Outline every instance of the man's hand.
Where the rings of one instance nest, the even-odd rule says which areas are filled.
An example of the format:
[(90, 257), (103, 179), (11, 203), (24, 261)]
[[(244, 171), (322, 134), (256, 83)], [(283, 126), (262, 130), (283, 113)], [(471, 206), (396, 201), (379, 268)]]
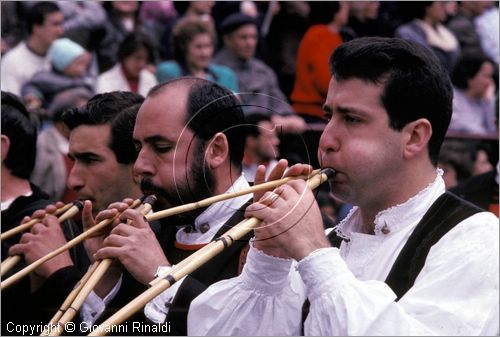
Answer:
[[(97, 251), (103, 247), (105, 239), (111, 231), (112, 227), (118, 225), (120, 222), (117, 215), (129, 208), (133, 201), (132, 199), (126, 199), (122, 202), (117, 202), (110, 204), (106, 210), (99, 212), (95, 218), (93, 219), (92, 204), (89, 200), (85, 201), (82, 216), (83, 229), (86, 231), (105, 220), (116, 218), (108, 227), (104, 228), (85, 240), (85, 247), (91, 261), (95, 262), (94, 257)], [(118, 281), (123, 271), (123, 266), (116, 260), (101, 279), (94, 289), (97, 295), (103, 298), (111, 291)]]
[[(136, 210), (129, 209), (122, 213), (120, 217), (121, 223), (114, 227), (110, 234), (104, 241), (104, 247), (97, 252), (94, 257), (97, 259), (112, 258), (118, 259), (121, 263), (132, 275), (136, 279), (143, 284), (147, 284), (153, 279), (158, 267), (171, 265), (164, 254), (160, 244), (157, 240), (155, 235), (142, 213)], [(130, 224), (125, 223), (130, 220)]]
[[(275, 256), (300, 260), (316, 249), (330, 246), (325, 236), (321, 215), (313, 194), (304, 180), (294, 180), (278, 188), (273, 192), (266, 192), (262, 195), (255, 195), (259, 200), (247, 208), (246, 217), (254, 216), (263, 220), (260, 226), (254, 230), (256, 240), (255, 244), (256, 248), (263, 251), (267, 254)], [(285, 176), (292, 176), (311, 173), (311, 166), (299, 164), (293, 166), (287, 171)], [(280, 161), (269, 177), (270, 180), (279, 179), (286, 169), (286, 161)], [(263, 170), (259, 168), (256, 175), (256, 184), (263, 181)]]
[[(64, 245), (66, 241), (58, 219), (54, 216), (47, 213), (43, 210), (34, 212), (33, 217), (42, 217), (47, 214), (45, 218), (31, 227), (30, 232), (23, 234), (19, 243), (11, 247), (9, 251), (9, 255), (23, 255), (27, 264), (30, 264)], [(74, 265), (68, 251), (67, 251), (47, 261), (40, 266), (31, 274), (32, 286), (33, 291), (37, 289), (48, 277), (58, 270), (65, 267)], [(31, 217), (24, 217), (23, 223), (29, 221)]]

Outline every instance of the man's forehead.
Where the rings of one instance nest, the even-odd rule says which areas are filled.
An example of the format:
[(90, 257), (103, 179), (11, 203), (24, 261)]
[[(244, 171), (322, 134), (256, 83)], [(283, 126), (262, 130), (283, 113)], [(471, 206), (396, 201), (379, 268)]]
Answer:
[(105, 144), (109, 143), (109, 141), (111, 134), (111, 126), (108, 124), (103, 124), (101, 125), (81, 125), (71, 130), (70, 137), (70, 146), (80, 145), (88, 145), (90, 146), (102, 143)]

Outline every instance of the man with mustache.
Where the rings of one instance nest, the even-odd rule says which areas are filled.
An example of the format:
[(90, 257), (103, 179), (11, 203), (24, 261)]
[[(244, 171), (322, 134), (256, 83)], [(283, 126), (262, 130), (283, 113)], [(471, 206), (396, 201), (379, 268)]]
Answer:
[[(137, 116), (134, 132), (134, 141), (138, 154), (134, 169), (142, 178), (141, 186), (144, 194), (155, 194), (158, 198), (154, 210), (173, 207), (227, 192), (236, 191), (250, 187), (241, 170), (245, 138), (244, 119), (240, 104), (232, 92), (212, 82), (197, 78), (181, 78), (157, 86), (150, 91)], [(116, 258), (136, 280), (146, 285), (160, 274), (216, 238), (243, 219), (244, 209), (252, 195), (246, 195), (212, 205), (208, 207), (162, 220), (162, 232), (156, 237), (141, 213), (127, 209), (104, 242), (104, 247), (95, 254), (95, 259)], [(237, 242), (197, 271), (181, 280), (146, 306), (145, 315), (155, 322), (170, 321), (173, 334), (185, 335), (187, 312), (191, 300), (212, 283), (238, 275), (241, 262), (244, 258), (248, 239)], [(120, 275), (105, 275), (105, 277), (95, 290), (103, 297), (116, 292), (120, 285)], [(100, 213), (95, 220), (112, 217), (123, 204), (117, 203), (110, 206), (109, 210)], [(132, 220), (132, 225), (127, 225), (126, 220)]]
[[(499, 330), (498, 304), (499, 274), (499, 229), (497, 217), (445, 191), (442, 170), (437, 167), (438, 155), (452, 114), (452, 88), (446, 72), (432, 53), (416, 43), (399, 39), (361, 38), (346, 42), (337, 48), (330, 59), (331, 78), (324, 110), (329, 121), (320, 139), (319, 158), (323, 167), (333, 168), (337, 173), (331, 182), (331, 191), (337, 199), (356, 205), (346, 218), (325, 238), (319, 209), (304, 181), (295, 180), (266, 195), (247, 209), (247, 215), (264, 220), (255, 233), (244, 269), (239, 277), (213, 285), (191, 303), (188, 334), (195, 335), (359, 335), (497, 335)], [(279, 163), (270, 179), (282, 176), (285, 163)], [(295, 166), (288, 174), (306, 172), (311, 168)], [(261, 166), (255, 183), (263, 181), (264, 171)]]

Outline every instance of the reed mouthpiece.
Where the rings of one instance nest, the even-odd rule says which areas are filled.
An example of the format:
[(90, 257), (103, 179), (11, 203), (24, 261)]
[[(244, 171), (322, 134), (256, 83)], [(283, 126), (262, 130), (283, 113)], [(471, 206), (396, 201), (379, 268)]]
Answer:
[(330, 168), (324, 168), (326, 169), (322, 169), (321, 173), (327, 175), (328, 179), (332, 179), (335, 175), (335, 173), (336, 173), (334, 169)]

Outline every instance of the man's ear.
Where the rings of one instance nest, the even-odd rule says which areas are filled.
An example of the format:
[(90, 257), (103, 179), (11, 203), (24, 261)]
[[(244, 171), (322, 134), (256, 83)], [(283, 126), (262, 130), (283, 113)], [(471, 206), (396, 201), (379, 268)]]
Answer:
[(10, 146), (10, 140), (7, 136), (2, 134), (1, 137), (1, 158), (2, 162), (5, 160), (8, 154)]
[(409, 159), (421, 154), (424, 150), (427, 154), (428, 148), (428, 144), (430, 139), (432, 135), (432, 127), (429, 120), (423, 118), (416, 120), (409, 123), (402, 129), (403, 137), (403, 154), (404, 158)]
[(210, 168), (210, 169), (214, 169), (218, 167), (224, 163), (229, 157), (229, 147), (226, 135), (221, 132), (219, 132), (214, 135), (210, 141), (205, 153), (206, 162)]

